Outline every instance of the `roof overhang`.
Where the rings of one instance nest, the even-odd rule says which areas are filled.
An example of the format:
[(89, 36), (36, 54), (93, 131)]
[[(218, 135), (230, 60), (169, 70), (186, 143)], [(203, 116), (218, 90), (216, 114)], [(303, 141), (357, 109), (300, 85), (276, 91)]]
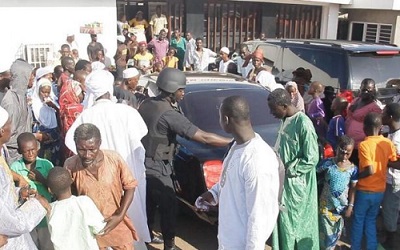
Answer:
[(350, 2), (350, 4), (344, 4), (340, 7), (347, 9), (363, 9), (384, 10), (400, 10), (400, 1), (394, 0), (353, 0), (348, 2)]

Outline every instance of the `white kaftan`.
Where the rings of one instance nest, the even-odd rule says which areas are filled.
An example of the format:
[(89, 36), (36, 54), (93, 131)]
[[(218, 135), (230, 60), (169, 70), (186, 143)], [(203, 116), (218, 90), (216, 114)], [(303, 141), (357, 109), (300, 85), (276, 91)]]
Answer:
[(147, 127), (137, 110), (127, 105), (115, 103), (110, 100), (105, 99), (101, 99), (92, 106), (86, 109), (79, 115), (66, 134), (65, 144), (72, 152), (76, 153), (75, 143), (73, 139), (74, 132), (79, 125), (83, 123), (91, 123), (97, 126), (101, 133), (102, 140), (101, 149), (107, 149), (117, 151), (127, 163), (131, 171), (138, 183), (138, 187), (136, 188), (133, 201), (128, 210), (127, 214), (132, 220), (140, 240), (146, 242), (150, 242), (150, 237), (147, 224), (146, 205), (146, 181), (144, 161), (145, 155), (145, 150), (140, 140), (148, 133)]
[(279, 182), (279, 175), (278, 171), (279, 165), (276, 155), (270, 146), (257, 134), (254, 138), (243, 144), (239, 145), (235, 142), (229, 152), (223, 163), (223, 172), (218, 183), (213, 186), (210, 190), (215, 200), (219, 205), (219, 216), (218, 239), (220, 250), (264, 250), (266, 241), (271, 234), (276, 223), (279, 210), (278, 200)]
[(69, 198), (51, 203), (51, 212), (48, 218), (48, 225), (54, 247), (55, 250), (85, 249), (86, 250), (98, 250), (99, 248), (95, 236), (97, 234), (105, 227), (104, 217), (94, 203), (88, 196), (83, 195), (78, 197), (72, 196)]
[(18, 192), (20, 191), (15, 188), (10, 170), (6, 164), (4, 159), (1, 155), (0, 164), (0, 234), (8, 237), (8, 242), (1, 250), (16, 250), (37, 249), (31, 237), (30, 232), (36, 227), (46, 214), (46, 210), (42, 206), (35, 198), (27, 200), (22, 206), (18, 207)]
[(260, 83), (263, 86), (269, 89), (271, 92), (276, 89), (279, 88), (283, 89), (283, 86), (280, 84), (276, 83), (275, 78), (275, 76), (269, 72), (265, 70), (263, 70), (259, 72), (256, 77), (256, 82)]

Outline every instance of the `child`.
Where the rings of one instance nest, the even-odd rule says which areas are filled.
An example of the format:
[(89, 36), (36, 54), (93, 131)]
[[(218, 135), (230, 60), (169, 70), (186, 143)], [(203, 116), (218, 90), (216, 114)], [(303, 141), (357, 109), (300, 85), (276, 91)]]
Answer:
[(308, 94), (312, 96), (312, 100), (307, 107), (307, 114), (310, 118), (312, 121), (315, 128), (317, 134), (320, 139), (325, 137), (326, 133), (326, 126), (325, 119), (324, 121), (325, 115), (324, 106), (320, 96), (323, 91), (324, 87), (323, 86), (320, 82), (314, 81), (311, 85), (308, 91)]
[[(390, 168), (388, 168), (386, 179), (386, 187), (383, 200), (382, 207), (384, 225), (386, 232), (386, 239), (383, 245), (385, 249), (395, 249), (395, 238), (397, 234), (396, 232), (398, 227), (397, 222), (399, 217), (400, 201), (400, 171)], [(383, 124), (389, 126), (389, 131), (388, 138), (392, 141), (396, 148), (397, 155), (400, 155), (400, 103), (390, 103), (384, 108), (382, 116), (382, 120)]]
[(355, 202), (351, 238), (352, 249), (356, 250), (361, 249), (362, 236), (365, 234), (368, 249), (378, 249), (376, 226), (376, 219), (380, 209), (380, 205), (383, 199), (386, 183), (386, 175), (388, 166), (398, 169), (400, 166), (399, 161), (397, 161), (397, 155), (395, 147), (389, 139), (383, 137), (380, 133), (382, 125), (382, 118), (380, 114), (373, 112), (366, 115), (363, 122), (363, 128), (366, 138), (359, 145), (359, 172)]
[(51, 241), (53, 242), (55, 250), (67, 250), (74, 249), (97, 250), (99, 249), (95, 236), (100, 233), (105, 226), (104, 218), (92, 200), (87, 196), (80, 196), (76, 197), (71, 194), (71, 189), (72, 179), (67, 169), (60, 167), (55, 167), (49, 172), (48, 179), (48, 185), (50, 190), (58, 200), (52, 203), (51, 204), (51, 211), (48, 217), (48, 224), (51, 235)]
[(324, 172), (324, 184), (320, 199), (319, 223), (320, 227), (320, 245), (321, 249), (335, 249), (337, 242), (340, 238), (344, 224), (343, 212), (348, 219), (351, 215), (354, 202), (355, 188), (357, 181), (357, 166), (348, 160), (352, 153), (354, 146), (354, 140), (346, 135), (339, 138), (336, 150), (336, 157), (324, 160), (317, 169), (318, 174)]
[(334, 115), (330, 121), (328, 126), (328, 130), (326, 135), (326, 139), (328, 143), (333, 147), (331, 148), (336, 148), (339, 138), (345, 134), (345, 121), (343, 116), (343, 112), (347, 109), (348, 102), (346, 101), (348, 100), (343, 97), (338, 97), (333, 100), (331, 107), (332, 112), (333, 111)]
[(178, 63), (179, 59), (176, 57), (175, 56), (176, 52), (175, 48), (171, 47), (170, 47), (168, 51), (166, 56), (162, 58), (163, 64), (164, 64), (164, 68), (178, 68)]
[(153, 72), (155, 73), (159, 73), (161, 72), (163, 68), (163, 64), (160, 62), (156, 62), (155, 61), (154, 66)]
[[(13, 171), (23, 177), (28, 183), (30, 187), (34, 189), (51, 203), (51, 195), (47, 189), (47, 178), (49, 171), (53, 168), (53, 164), (48, 160), (37, 157), (38, 153), (38, 142), (36, 139), (34, 134), (26, 132), (21, 134), (17, 137), (18, 153), (22, 154), (22, 158), (13, 163), (10, 167)], [(35, 229), (30, 233), (38, 249), (53, 249), (52, 242), (51, 244), (50, 235), (47, 226), (46, 219), (43, 219)]]

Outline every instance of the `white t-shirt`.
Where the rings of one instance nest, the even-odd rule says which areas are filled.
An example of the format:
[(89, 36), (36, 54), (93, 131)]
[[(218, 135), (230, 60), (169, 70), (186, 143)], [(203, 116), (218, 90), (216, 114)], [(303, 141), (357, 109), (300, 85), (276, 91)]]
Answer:
[(282, 88), (283, 90), (283, 86), (281, 84), (277, 84), (275, 80), (275, 76), (269, 72), (265, 70), (263, 70), (259, 72), (256, 77), (256, 82), (260, 83), (260, 84), (268, 89), (272, 92), (274, 90), (278, 88)]
[(271, 234), (276, 223), (279, 210), (278, 200), (279, 184), (279, 164), (275, 153), (269, 145), (257, 134), (254, 138), (243, 144), (239, 145), (234, 143), (223, 163), (223, 170), (219, 182), (210, 189), (215, 201), (219, 204), (219, 218), (218, 235), (219, 249), (240, 250), (265, 250), (265, 243)]
[(85, 249), (86, 250), (98, 250), (99, 247), (95, 238), (95, 235), (99, 233), (105, 226), (104, 218), (92, 200), (87, 196), (72, 196), (69, 198), (51, 203), (51, 212), (47, 219), (48, 219), (48, 225), (54, 247), (55, 250)]
[(203, 48), (201, 52), (195, 50), (193, 54), (191, 55), (192, 57), (190, 61), (193, 63), (194, 67), (194, 71), (208, 71), (208, 65), (212, 62), (212, 58), (214, 58), (218, 55), (216, 53), (207, 48)]
[(151, 19), (150, 23), (149, 23), (153, 28), (154, 35), (159, 35), (160, 31), (166, 27), (168, 23), (167, 20), (166, 16), (162, 14), (158, 18), (157, 14), (154, 14)]
[[(387, 183), (392, 185), (393, 183), (394, 189), (400, 190), (400, 170), (397, 170), (392, 168), (388, 168), (387, 177)], [(396, 148), (397, 155), (400, 155), (400, 130), (398, 130), (393, 133), (389, 133), (388, 135), (388, 139), (389, 139), (392, 141)], [(394, 184), (393, 182), (394, 180)]]
[(228, 69), (228, 65), (231, 63), (235, 63), (231, 60), (226, 61), (228, 62), (224, 62), (222, 59), (219, 64), (219, 72), (222, 73), (227, 73)]

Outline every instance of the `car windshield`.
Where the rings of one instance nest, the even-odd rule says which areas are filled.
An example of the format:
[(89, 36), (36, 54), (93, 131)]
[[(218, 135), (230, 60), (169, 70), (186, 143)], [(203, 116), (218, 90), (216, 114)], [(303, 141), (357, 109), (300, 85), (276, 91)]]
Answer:
[(211, 90), (192, 92), (188, 91), (181, 105), (186, 117), (197, 126), (201, 129), (207, 131), (213, 131), (220, 130), (219, 119), (219, 108), (223, 100), (227, 97), (235, 95), (243, 96), (249, 103), (250, 108), (252, 125), (255, 126), (265, 126), (269, 124), (277, 124), (279, 121), (270, 114), (267, 102), (267, 97), (268, 93), (266, 90), (258, 89), (221, 89), (217, 90), (213, 89)]
[(388, 80), (400, 78), (400, 55), (383, 55), (379, 56), (370, 54), (354, 54), (349, 56), (349, 64), (350, 68), (351, 76), (352, 89), (359, 89), (361, 81), (366, 78), (370, 78), (374, 79), (378, 88), (382, 88), (386, 87), (386, 83)]

